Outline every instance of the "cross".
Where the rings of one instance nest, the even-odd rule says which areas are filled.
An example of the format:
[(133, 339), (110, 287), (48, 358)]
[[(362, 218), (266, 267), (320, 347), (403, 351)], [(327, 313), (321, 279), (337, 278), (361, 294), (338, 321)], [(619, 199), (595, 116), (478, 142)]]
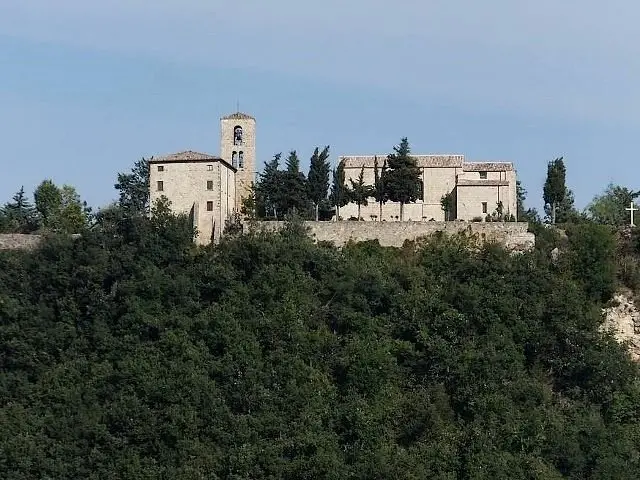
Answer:
[(630, 212), (631, 219), (630, 220), (630, 226), (635, 227), (634, 222), (634, 212), (640, 210), (636, 208), (634, 208), (634, 203), (635, 202), (631, 201), (630, 207), (625, 209), (625, 210)]

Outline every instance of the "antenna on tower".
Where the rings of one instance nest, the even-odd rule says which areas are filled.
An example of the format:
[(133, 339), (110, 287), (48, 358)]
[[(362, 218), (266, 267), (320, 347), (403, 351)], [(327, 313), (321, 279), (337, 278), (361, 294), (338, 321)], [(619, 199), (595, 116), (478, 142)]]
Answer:
[(239, 100), (237, 100), (237, 110), (238, 114), (240, 112), (239, 105)]

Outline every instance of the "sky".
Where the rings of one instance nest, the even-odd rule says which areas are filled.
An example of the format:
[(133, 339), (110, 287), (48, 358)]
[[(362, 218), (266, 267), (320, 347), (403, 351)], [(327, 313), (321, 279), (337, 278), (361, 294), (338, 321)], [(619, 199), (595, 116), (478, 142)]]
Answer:
[(635, 158), (640, 130), (640, 31), (637, 27), (640, 5), (630, 0), (491, 1), (453, 0), (326, 0), (310, 3), (290, 0), (223, 2), (216, 0), (110, 0), (0, 0), (0, 203), (8, 200), (22, 185), (29, 194), (45, 178), (72, 185), (94, 207), (104, 206), (118, 197), (113, 187), (118, 172), (127, 172), (137, 159), (190, 149), (219, 154), (219, 118), (239, 109), (256, 117), (258, 168), (275, 154), (296, 149), (305, 169), (314, 147), (330, 145), (334, 162), (339, 155), (387, 153), (406, 135), (414, 153), (464, 154), (468, 161), (513, 161), (527, 194), (527, 204), (540, 209), (547, 162), (563, 155), (567, 168), (567, 184), (574, 192), (578, 208), (583, 208), (611, 182), (640, 190), (640, 161)]

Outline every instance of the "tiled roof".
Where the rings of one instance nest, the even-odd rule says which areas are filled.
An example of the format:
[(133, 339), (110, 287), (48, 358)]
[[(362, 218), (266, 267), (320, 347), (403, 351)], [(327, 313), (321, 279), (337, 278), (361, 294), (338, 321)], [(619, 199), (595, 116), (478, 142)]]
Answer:
[(222, 117), (222, 119), (229, 119), (248, 120), (255, 120), (255, 118), (247, 114), (241, 112), (237, 112), (232, 114)]
[(189, 150), (158, 157), (154, 157), (149, 161), (153, 163), (160, 162), (180, 162), (189, 161), (222, 160), (221, 158), (210, 154), (192, 151)]
[(471, 172), (484, 171), (490, 172), (503, 171), (513, 171), (513, 164), (509, 162), (465, 162), (463, 166), (463, 170)]
[(508, 186), (509, 184), (508, 180), (488, 179), (458, 179), (456, 186)]
[[(410, 155), (416, 159), (418, 167), (425, 168), (430, 168), (439, 167), (444, 168), (448, 167), (453, 168), (463, 166), (464, 159), (464, 155)], [(353, 156), (341, 156), (340, 159), (345, 161), (345, 168), (362, 168), (363, 165), (366, 168), (374, 168), (375, 159), (375, 155), (355, 155)], [(388, 154), (377, 155), (379, 168), (383, 168), (382, 167)]]

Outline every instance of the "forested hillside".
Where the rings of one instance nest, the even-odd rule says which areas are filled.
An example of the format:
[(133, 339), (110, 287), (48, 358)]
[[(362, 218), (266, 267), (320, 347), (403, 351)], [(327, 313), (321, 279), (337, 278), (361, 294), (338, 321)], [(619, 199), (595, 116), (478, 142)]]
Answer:
[[(461, 238), (439, 239), (398, 249), (363, 243), (340, 249), (312, 243), (294, 222), (282, 233), (227, 236), (219, 246), (197, 249), (184, 220), (158, 211), (152, 218), (128, 217), (115, 209), (103, 211), (82, 238), (52, 237), (34, 252), (0, 252), (0, 474), (3, 479), (311, 479), (382, 478), (637, 479), (640, 471), (640, 388), (638, 368), (619, 344), (598, 332), (602, 308), (616, 285), (615, 239), (607, 227), (590, 223), (568, 229), (561, 256), (549, 255), (558, 238), (541, 234), (537, 251), (515, 256), (491, 245), (475, 251)], [(629, 247), (639, 252), (635, 236)]]

